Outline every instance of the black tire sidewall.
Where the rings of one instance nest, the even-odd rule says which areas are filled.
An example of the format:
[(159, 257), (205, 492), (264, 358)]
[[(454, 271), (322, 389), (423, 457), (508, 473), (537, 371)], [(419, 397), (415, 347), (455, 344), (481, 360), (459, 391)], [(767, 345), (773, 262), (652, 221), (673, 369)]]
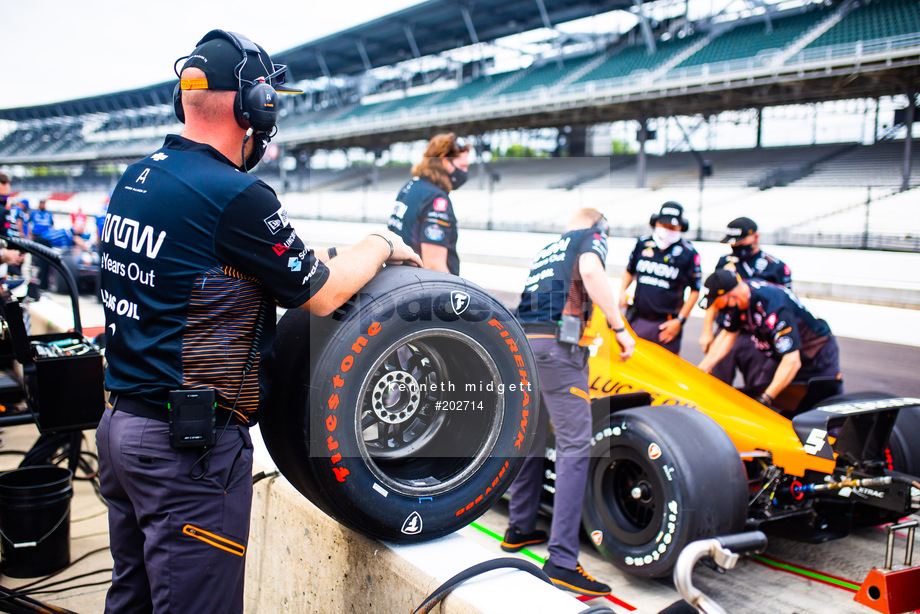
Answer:
[[(583, 525), (596, 548), (622, 570), (632, 575), (648, 577), (660, 577), (669, 574), (681, 550), (690, 542), (698, 539), (741, 530), (746, 516), (747, 490), (742, 462), (729, 438), (716, 423), (702, 413), (686, 407), (667, 406), (640, 408), (617, 413), (596, 422), (592, 437), (592, 452), (583, 515)], [(617, 537), (617, 530), (608, 525), (618, 505), (612, 501), (602, 502), (597, 480), (618, 457), (632, 460), (644, 468), (660, 502), (648, 527), (629, 541), (644, 533), (647, 541), (627, 543)], [(688, 443), (698, 447), (701, 442), (704, 450), (688, 448)]]
[[(422, 541), (454, 531), (480, 516), (510, 485), (531, 443), (538, 415), (539, 393), (535, 382), (536, 367), (525, 336), (511, 314), (492, 297), (471, 284), (446, 275), (428, 279), (424, 285), (408, 285), (379, 294), (374, 287), (368, 297), (337, 323), (322, 351), (316, 356), (310, 380), (310, 469), (327, 507), (338, 520), (373, 537), (401, 542)], [(424, 500), (396, 491), (377, 479), (362, 457), (355, 426), (355, 415), (361, 408), (364, 378), (385, 350), (408, 335), (436, 329), (456, 330), (474, 339), (494, 361), (504, 386), (521, 383), (521, 363), (531, 385), (530, 391), (504, 391), (504, 416), (492, 449), (476, 472), (451, 490)], [(469, 303), (458, 316), (451, 307), (452, 293), (460, 290), (469, 296)], [(419, 518), (422, 530), (409, 534), (402, 530), (413, 513)], [(359, 353), (353, 352), (353, 346), (361, 337), (367, 341)], [(337, 395), (335, 410), (329, 407), (333, 395)], [(462, 399), (463, 392), (452, 393)], [(342, 369), (349, 360), (347, 372)]]

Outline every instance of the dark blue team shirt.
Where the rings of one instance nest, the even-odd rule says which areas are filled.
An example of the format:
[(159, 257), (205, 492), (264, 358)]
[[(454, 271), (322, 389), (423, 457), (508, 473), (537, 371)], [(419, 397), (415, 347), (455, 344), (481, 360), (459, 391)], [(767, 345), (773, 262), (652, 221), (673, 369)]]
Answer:
[(274, 339), (274, 303), (293, 308), (305, 303), (326, 281), (329, 270), (308, 250), (289, 223), (285, 210), (268, 184), (242, 172), (214, 148), (170, 134), (162, 149), (127, 168), (113, 192), (100, 239), (102, 275), (101, 293), (106, 319), (107, 390), (163, 404), (169, 390), (184, 388), (216, 388), (219, 406), (229, 409), (242, 379), (242, 369), (252, 341), (253, 324), (263, 298), (271, 304), (261, 343), (262, 359), (247, 380), (239, 405), (251, 422), (268, 382), (264, 366)]
[(759, 349), (778, 357), (800, 349), (805, 359), (812, 359), (826, 343), (831, 334), (830, 328), (824, 320), (815, 318), (801, 303), (797, 296), (787, 288), (765, 282), (753, 280), (747, 282), (751, 290), (751, 296), (747, 310), (727, 309), (720, 312), (722, 327), (731, 332), (746, 331), (752, 334)]
[(636, 308), (638, 316), (647, 319), (666, 319), (679, 313), (684, 301), (684, 296), (687, 286), (693, 291), (700, 291), (702, 279), (699, 255), (690, 242), (682, 239), (663, 250), (658, 247), (650, 234), (639, 238), (635, 247), (630, 256), (626, 270), (631, 274), (636, 276), (636, 288), (633, 304)]
[(458, 234), (457, 221), (448, 194), (425, 178), (415, 177), (402, 187), (398, 195), (388, 223), (388, 228), (401, 236), (406, 243), (420, 255), (422, 242), (447, 247), (447, 264), (449, 272), (455, 275), (459, 275), (459, 259), (456, 248)]
[(742, 279), (759, 279), (782, 286), (791, 287), (791, 271), (787, 265), (777, 258), (761, 250), (747, 259), (743, 260), (731, 254), (723, 255), (716, 264), (716, 269), (726, 269), (736, 271)]
[[(581, 253), (595, 253), (605, 266), (608, 248), (606, 235), (594, 228), (571, 231), (563, 234), (560, 238), (543, 248), (532, 261), (530, 270), (516, 315), (523, 322), (544, 322), (555, 323), (560, 320), (566, 303), (577, 263)], [(586, 313), (590, 308), (590, 302), (584, 296), (584, 306)]]

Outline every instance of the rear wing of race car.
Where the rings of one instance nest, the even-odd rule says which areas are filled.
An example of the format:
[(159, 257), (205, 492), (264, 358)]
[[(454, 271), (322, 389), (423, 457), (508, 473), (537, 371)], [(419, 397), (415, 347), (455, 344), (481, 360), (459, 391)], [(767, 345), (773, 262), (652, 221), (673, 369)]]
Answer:
[(904, 408), (920, 406), (920, 398), (906, 397), (885, 397), (853, 400), (822, 406), (797, 415), (792, 420), (793, 427), (807, 454), (834, 461), (834, 454), (847, 460), (849, 464), (857, 464), (862, 461), (884, 459), (886, 447), (899, 411)]

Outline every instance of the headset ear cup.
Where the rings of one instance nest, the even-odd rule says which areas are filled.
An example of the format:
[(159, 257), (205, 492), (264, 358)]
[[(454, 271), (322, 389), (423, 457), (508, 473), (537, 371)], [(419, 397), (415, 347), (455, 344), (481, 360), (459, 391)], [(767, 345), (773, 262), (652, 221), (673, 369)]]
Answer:
[(242, 95), (242, 103), (243, 116), (253, 130), (258, 132), (269, 133), (274, 129), (278, 115), (278, 106), (277, 93), (269, 84), (262, 82), (257, 82), (251, 85), (245, 86)]
[(649, 225), (654, 228), (659, 218), (660, 217), (658, 213), (656, 213), (651, 216), (649, 221)]
[(174, 105), (174, 111), (177, 118), (181, 123), (185, 124), (185, 118), (184, 111), (181, 98), (182, 94), (181, 86), (181, 82), (177, 83), (174, 89), (173, 99)]
[(684, 220), (681, 225), (681, 231), (684, 232), (688, 231), (689, 227), (689, 222), (685, 220)]

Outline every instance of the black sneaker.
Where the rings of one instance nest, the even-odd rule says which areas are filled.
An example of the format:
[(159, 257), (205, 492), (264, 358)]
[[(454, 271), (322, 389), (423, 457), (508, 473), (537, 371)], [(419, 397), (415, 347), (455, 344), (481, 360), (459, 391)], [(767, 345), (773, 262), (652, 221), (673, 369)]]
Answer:
[(517, 552), (528, 546), (544, 543), (548, 541), (548, 535), (545, 531), (537, 530), (526, 534), (521, 533), (509, 526), (500, 545), (502, 550), (508, 552)]
[(584, 571), (580, 564), (576, 563), (576, 568), (572, 570), (559, 567), (547, 560), (543, 567), (544, 572), (558, 588), (589, 596), (604, 596), (610, 594), (611, 588), (607, 585), (596, 580)]

